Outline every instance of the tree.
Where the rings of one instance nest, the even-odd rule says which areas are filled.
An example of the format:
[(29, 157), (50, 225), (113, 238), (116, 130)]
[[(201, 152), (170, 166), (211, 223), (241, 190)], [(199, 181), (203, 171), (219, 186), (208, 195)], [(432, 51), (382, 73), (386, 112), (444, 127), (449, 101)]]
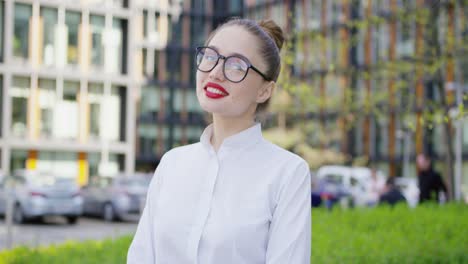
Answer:
[[(389, 154), (391, 162), (397, 157), (395, 148), (398, 129), (404, 133), (412, 133), (415, 138), (417, 153), (425, 151), (423, 134), (430, 134), (434, 127), (442, 125), (444, 132), (444, 141), (447, 148), (445, 158), (446, 176), (450, 178), (449, 184), (453, 189), (453, 137), (452, 120), (462, 118), (468, 114), (462, 104), (455, 105), (454, 96), (448, 86), (455, 81), (453, 72), (456, 65), (455, 58), (463, 62), (468, 46), (467, 34), (456, 36), (454, 28), (455, 12), (466, 12), (467, 0), (429, 1), (403, 1), (404, 6), (398, 6), (396, 0), (391, 0), (389, 9), (377, 14), (373, 8), (377, 1), (367, 1), (368, 6), (363, 6), (364, 16), (350, 16), (357, 12), (360, 1), (342, 1), (341, 12), (342, 20), (337, 29), (323, 25), (317, 30), (309, 30), (305, 27), (290, 32), (291, 38), (284, 50), (282, 73), (278, 82), (278, 99), (272, 101), (270, 121), (277, 131), (283, 131), (283, 135), (296, 135), (297, 140), (288, 140), (288, 148), (298, 152), (319, 150), (323, 152), (334, 148), (340, 155), (339, 161), (344, 162), (362, 158), (352, 151), (354, 142), (355, 130), (363, 126), (369, 130), (371, 121), (384, 123), (389, 126), (387, 138), (394, 143), (389, 145)], [(382, 28), (386, 30), (388, 37), (387, 43), (381, 43), (384, 49), (372, 54), (372, 40)], [(357, 62), (359, 49), (364, 49), (364, 67)], [(409, 47), (397, 47), (397, 37), (408, 38), (408, 42), (402, 42)], [(440, 96), (425, 94), (431, 87), (438, 87), (430, 92), (436, 91)], [(294, 19), (298, 16), (291, 15), (292, 23), (303, 23)], [(395, 169), (389, 171), (392, 177), (396, 174)], [(408, 48), (408, 53), (396, 49)], [(330, 87), (335, 88), (335, 93), (330, 93)], [(454, 109), (458, 109), (456, 115), (451, 114)], [(364, 137), (369, 137), (364, 130)], [(319, 120), (314, 123), (309, 120)], [(370, 153), (364, 153), (367, 158)], [(325, 88), (327, 81), (330, 85)]]

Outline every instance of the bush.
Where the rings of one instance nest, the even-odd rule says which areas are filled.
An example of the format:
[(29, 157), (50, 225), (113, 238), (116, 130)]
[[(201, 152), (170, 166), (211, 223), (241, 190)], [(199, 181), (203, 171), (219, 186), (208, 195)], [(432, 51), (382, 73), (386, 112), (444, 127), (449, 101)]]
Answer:
[[(312, 230), (312, 263), (468, 263), (468, 206), (460, 204), (450, 204), (443, 206), (429, 204), (413, 209), (408, 209), (405, 204), (394, 207), (382, 207), (369, 209), (337, 210), (314, 209), (312, 215), (313, 221)], [(73, 263), (125, 263), (127, 251), (132, 237), (127, 236), (114, 240), (106, 240), (99, 242), (69, 242), (56, 246), (43, 247), (36, 249), (21, 247), (8, 251), (0, 252), (0, 264), (33, 263), (38, 264)]]
[(8, 251), (0, 252), (0, 264), (27, 264), (31, 263), (38, 264), (60, 264), (64, 263), (71, 264), (93, 263), (100, 264), (108, 264), (125, 263), (128, 248), (132, 238), (130, 235), (113, 240), (109, 239), (102, 241), (70, 242), (55, 246), (42, 247), (35, 249), (24, 247), (19, 247)]
[(393, 208), (389, 207), (383, 207), (368, 209), (359, 209), (346, 211), (340, 210), (335, 210), (328, 212), (323, 209), (313, 210), (312, 241), (312, 263), (468, 263), (468, 206), (461, 204), (450, 204), (443, 206), (428, 204), (410, 210), (406, 205), (402, 204)]

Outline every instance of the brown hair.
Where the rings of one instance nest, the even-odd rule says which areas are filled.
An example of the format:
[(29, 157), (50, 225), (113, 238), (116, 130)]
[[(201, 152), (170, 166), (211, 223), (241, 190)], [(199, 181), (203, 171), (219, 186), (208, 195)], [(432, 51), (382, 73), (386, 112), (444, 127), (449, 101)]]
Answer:
[[(259, 51), (267, 67), (266, 71), (264, 73), (268, 80), (277, 81), (280, 72), (281, 66), (280, 51), (283, 45), (285, 38), (282, 30), (273, 20), (267, 19), (258, 22), (254, 20), (234, 17), (217, 27), (209, 36), (206, 42), (208, 44), (216, 33), (225, 27), (234, 26), (239, 26), (244, 28), (258, 39), (260, 44), (259, 47)], [(269, 99), (263, 103), (262, 103), (257, 106), (257, 113), (265, 110), (269, 103)]]

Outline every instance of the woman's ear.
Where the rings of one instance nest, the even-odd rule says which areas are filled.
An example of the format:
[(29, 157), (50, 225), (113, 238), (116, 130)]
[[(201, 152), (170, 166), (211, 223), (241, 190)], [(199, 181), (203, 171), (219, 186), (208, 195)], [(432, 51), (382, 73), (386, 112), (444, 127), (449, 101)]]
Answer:
[(276, 87), (276, 83), (273, 81), (271, 81), (263, 85), (262, 86), (259, 90), (257, 95), (257, 99), (256, 102), (259, 103), (263, 103), (267, 101), (272, 95)]

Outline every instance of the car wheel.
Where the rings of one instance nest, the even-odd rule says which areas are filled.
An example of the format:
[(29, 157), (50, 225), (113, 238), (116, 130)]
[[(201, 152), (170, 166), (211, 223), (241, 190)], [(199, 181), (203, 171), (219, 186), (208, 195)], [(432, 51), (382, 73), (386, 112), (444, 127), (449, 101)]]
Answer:
[(24, 213), (20, 205), (18, 204), (16, 204), (13, 211), (13, 219), (14, 223), (19, 224), (21, 224), (25, 222), (25, 218)]
[(103, 209), (103, 219), (108, 222), (112, 222), (112, 221), (116, 220), (116, 217), (114, 208), (111, 203), (105, 203)]
[(68, 223), (73, 225), (77, 223), (78, 219), (78, 216), (67, 216), (66, 218)]

